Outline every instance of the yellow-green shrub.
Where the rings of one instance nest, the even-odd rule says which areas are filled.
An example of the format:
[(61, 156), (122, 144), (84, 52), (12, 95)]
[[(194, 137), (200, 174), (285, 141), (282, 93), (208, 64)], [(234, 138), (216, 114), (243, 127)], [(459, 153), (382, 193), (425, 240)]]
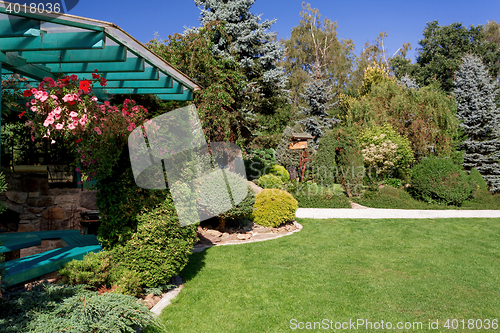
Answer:
[(281, 178), (272, 174), (268, 174), (261, 176), (258, 180), (258, 186), (259, 186), (265, 189), (270, 189), (275, 188), (279, 189), (282, 188), (283, 184)]
[(292, 195), (285, 191), (276, 189), (264, 189), (263, 191), (256, 195), (256, 200), (254, 206), (253, 218), (255, 223), (267, 227), (276, 227), (287, 222), (295, 219), (295, 213), (298, 208), (298, 202)]
[(274, 164), (269, 171), (268, 174), (272, 174), (278, 177), (280, 177), (283, 182), (287, 182), (290, 180), (290, 176), (288, 170), (287, 172), (286, 168), (280, 165), (276, 164)]

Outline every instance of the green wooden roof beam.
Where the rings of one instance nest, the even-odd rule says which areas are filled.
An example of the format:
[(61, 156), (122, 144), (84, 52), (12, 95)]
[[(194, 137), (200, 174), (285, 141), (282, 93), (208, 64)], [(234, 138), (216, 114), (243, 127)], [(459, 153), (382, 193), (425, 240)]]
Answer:
[(4, 20), (0, 20), (0, 38), (11, 37), (37, 37), (41, 35), (40, 28), (40, 21), (36, 20), (22, 19), (8, 19)]
[[(95, 62), (99, 63), (104, 62), (125, 62), (127, 59), (127, 49), (123, 46), (107, 46), (103, 49), (71, 50), (36, 51), (27, 51), (19, 52), (19, 55), (25, 58), (28, 63), (46, 63), (44, 64), (57, 63), (57, 69), (60, 63), (75, 63), (77, 69), (83, 63)], [(74, 69), (72, 72), (76, 72)]]
[(157, 80), (151, 81), (109, 81), (106, 87), (109, 88), (173, 88), (173, 81), (171, 77), (161, 77)]
[[(148, 67), (142, 72), (135, 72), (113, 73), (109, 73), (104, 71), (104, 77), (109, 81), (126, 81), (155, 80), (159, 80), (159, 72), (157, 68)], [(83, 73), (85, 74), (80, 73), (79, 77), (88, 79), (92, 79), (92, 76), (89, 74)]]
[(190, 90), (186, 90), (181, 94), (155, 94), (155, 96), (156, 96), (162, 100), (166, 100), (185, 101), (192, 101), (193, 99), (193, 92)]
[(110, 63), (104, 62), (72, 63), (53, 64), (55, 63), (46, 64), (47, 67), (51, 68), (53, 72), (72, 73), (78, 74), (79, 73), (90, 73), (95, 72), (96, 68), (100, 73), (131, 72), (143, 72), (145, 69), (145, 63), (143, 59), (139, 58), (130, 58), (123, 62)]
[(172, 88), (110, 88), (105, 87), (95, 86), (94, 85), (93, 92), (101, 91), (105, 93), (112, 94), (183, 94), (183, 89), (181, 85), (178, 85)]
[(41, 65), (30, 64), (26, 63), (25, 59), (19, 56), (15, 53), (7, 53), (0, 52), (0, 62), (3, 63), (3, 68), (11, 71), (34, 79), (41, 80), (46, 77), (56, 78), (49, 68)]
[(4, 52), (13, 51), (24, 51), (53, 50), (76, 49), (100, 49), (104, 48), (105, 42), (105, 35), (101, 32), (76, 32), (74, 33), (59, 33), (43, 34), (43, 36), (35, 37), (14, 37), (2, 38), (0, 44), (0, 50)]

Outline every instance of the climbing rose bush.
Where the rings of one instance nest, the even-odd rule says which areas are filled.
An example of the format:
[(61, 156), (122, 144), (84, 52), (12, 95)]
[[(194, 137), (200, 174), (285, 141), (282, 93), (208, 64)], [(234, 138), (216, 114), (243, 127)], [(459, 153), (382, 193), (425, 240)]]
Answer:
[(75, 75), (67, 76), (56, 81), (50, 78), (45, 78), (37, 88), (28, 89), (23, 92), (24, 97), (32, 99), (25, 105), (29, 110), (27, 114), (23, 112), (19, 117), (28, 116), (26, 126), (31, 127), (31, 137), (33, 141), (38, 137), (46, 138), (54, 143), (58, 140), (63, 140), (72, 144), (77, 157), (75, 161), (76, 171), (81, 173), (84, 179), (89, 180), (96, 176), (103, 178), (110, 175), (113, 167), (117, 162), (127, 139), (127, 135), (146, 120), (147, 110), (130, 99), (126, 99), (122, 105), (112, 106), (108, 101), (100, 102), (96, 96), (92, 94), (92, 86), (98, 82), (102, 87), (108, 83), (97, 71), (92, 74), (94, 80), (81, 80)]

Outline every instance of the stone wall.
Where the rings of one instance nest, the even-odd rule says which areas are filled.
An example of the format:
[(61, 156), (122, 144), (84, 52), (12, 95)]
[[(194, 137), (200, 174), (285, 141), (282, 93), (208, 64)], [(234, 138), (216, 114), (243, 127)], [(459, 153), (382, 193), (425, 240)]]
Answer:
[(0, 200), (6, 203), (9, 210), (0, 217), (0, 228), (6, 228), (10, 231), (24, 232), (29, 231), (62, 230), (60, 229), (78, 229), (83, 230), (81, 225), (82, 219), (80, 213), (83, 212), (97, 209), (96, 204), (96, 191), (89, 191), (78, 189), (49, 189), (48, 177), (47, 173), (27, 173), (5, 173), (8, 186), (8, 191), (0, 196)]

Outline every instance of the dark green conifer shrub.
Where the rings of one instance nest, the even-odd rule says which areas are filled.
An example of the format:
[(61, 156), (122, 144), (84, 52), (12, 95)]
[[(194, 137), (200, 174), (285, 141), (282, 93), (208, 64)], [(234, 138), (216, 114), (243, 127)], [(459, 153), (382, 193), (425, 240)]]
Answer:
[(137, 229), (126, 243), (113, 248), (113, 260), (121, 265), (137, 272), (141, 278), (143, 284), (149, 288), (168, 283), (171, 277), (175, 276), (187, 263), (193, 247), (197, 240), (195, 224), (183, 227), (179, 223), (171, 196), (170, 196), (155, 208), (147, 210), (138, 216), (138, 224)]
[(428, 157), (424, 159), (412, 169), (411, 176), (411, 183), (410, 192), (414, 197), (430, 202), (435, 201), (443, 204), (460, 206), (462, 202), (471, 197), (472, 189), (468, 178), (465, 172), (449, 158)]
[(276, 189), (265, 189), (256, 195), (256, 199), (254, 207), (253, 218), (255, 223), (267, 227), (276, 227), (295, 219), (295, 213), (298, 208), (298, 202), (292, 195), (285, 191)]

